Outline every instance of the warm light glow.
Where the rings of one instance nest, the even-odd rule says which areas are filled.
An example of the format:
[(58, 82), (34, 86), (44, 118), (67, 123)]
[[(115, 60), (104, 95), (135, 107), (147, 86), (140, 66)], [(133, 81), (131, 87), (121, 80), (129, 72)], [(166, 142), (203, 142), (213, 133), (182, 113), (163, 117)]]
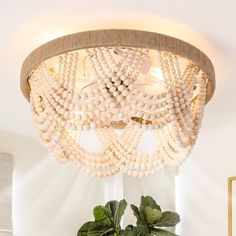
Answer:
[[(123, 172), (129, 175), (142, 177), (153, 174), (167, 165), (181, 163), (187, 157), (196, 141), (201, 122), (206, 96), (206, 86), (208, 79), (205, 73), (193, 62), (170, 53), (154, 50), (139, 48), (111, 47), (104, 47), (70, 52), (47, 60), (39, 66), (31, 76), (29, 80), (31, 88), (31, 100), (35, 122), (37, 126), (41, 140), (59, 161), (71, 160), (83, 171), (90, 175), (99, 177), (113, 175), (119, 172)], [(144, 149), (146, 129), (151, 130), (153, 140), (147, 142), (154, 144), (152, 149)], [(196, 99), (191, 99), (196, 95)]]
[(149, 73), (153, 76), (159, 80), (163, 81), (164, 80), (162, 72), (160, 68), (156, 67), (153, 67), (153, 65), (150, 69)]

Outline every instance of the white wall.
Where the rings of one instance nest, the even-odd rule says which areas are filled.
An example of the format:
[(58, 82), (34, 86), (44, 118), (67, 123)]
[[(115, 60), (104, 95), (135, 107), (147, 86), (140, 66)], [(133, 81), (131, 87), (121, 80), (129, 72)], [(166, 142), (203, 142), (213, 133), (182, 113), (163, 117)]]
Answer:
[(189, 159), (181, 166), (179, 176), (177, 180), (177, 205), (182, 218), (182, 222), (179, 228), (179, 234), (183, 236), (204, 236), (209, 235), (220, 236), (227, 235), (227, 178), (230, 176), (236, 176), (236, 140), (235, 136), (236, 132), (236, 123), (222, 126), (204, 132), (204, 127), (201, 133), (197, 143)]

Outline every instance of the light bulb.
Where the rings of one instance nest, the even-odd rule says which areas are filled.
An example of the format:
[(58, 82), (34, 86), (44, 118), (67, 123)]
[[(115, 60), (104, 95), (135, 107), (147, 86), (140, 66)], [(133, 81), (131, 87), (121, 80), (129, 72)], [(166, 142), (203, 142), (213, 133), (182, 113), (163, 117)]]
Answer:
[(162, 72), (160, 68), (152, 66), (150, 69), (149, 73), (153, 76), (159, 80), (163, 81), (164, 80)]

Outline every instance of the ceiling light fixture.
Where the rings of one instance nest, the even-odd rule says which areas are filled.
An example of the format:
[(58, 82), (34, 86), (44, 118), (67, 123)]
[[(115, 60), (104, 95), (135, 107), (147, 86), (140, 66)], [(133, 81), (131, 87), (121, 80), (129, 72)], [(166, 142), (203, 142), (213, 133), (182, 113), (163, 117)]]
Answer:
[[(207, 56), (198, 49), (191, 45), (178, 39), (155, 33), (131, 30), (99, 30), (74, 34), (59, 38), (45, 44), (34, 51), (27, 57), (22, 67), (21, 78), (21, 85), (22, 91), (31, 104), (34, 120), (41, 141), (58, 160), (63, 161), (71, 160), (83, 171), (93, 176), (109, 176), (121, 171), (133, 176), (144, 176), (153, 174), (161, 168), (167, 165), (180, 163), (190, 152), (197, 138), (203, 115), (204, 105), (209, 101), (213, 94), (215, 86), (215, 77), (213, 65)], [(139, 149), (140, 140), (146, 129), (150, 129), (156, 136), (157, 147), (155, 151), (146, 153)], [(101, 150), (92, 150), (81, 145), (81, 135), (86, 130), (94, 131), (102, 147)], [(122, 129), (121, 135), (117, 130)]]

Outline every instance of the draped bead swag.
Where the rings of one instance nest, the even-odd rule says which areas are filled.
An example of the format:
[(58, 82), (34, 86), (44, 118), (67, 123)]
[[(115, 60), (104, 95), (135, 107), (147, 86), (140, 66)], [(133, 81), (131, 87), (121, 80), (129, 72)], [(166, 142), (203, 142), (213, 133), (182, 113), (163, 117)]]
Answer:
[[(138, 48), (114, 47), (100, 47), (91, 49), (73, 51), (49, 59), (40, 64), (32, 73), (29, 80), (31, 90), (30, 97), (33, 115), (38, 132), (41, 141), (59, 161), (72, 161), (83, 171), (90, 175), (99, 177), (113, 175), (120, 171), (133, 176), (145, 176), (153, 174), (168, 165), (181, 163), (190, 152), (196, 140), (201, 123), (206, 96), (207, 75), (193, 62), (168, 52)], [(156, 150), (149, 152), (140, 151), (139, 144), (146, 129), (156, 134)], [(92, 150), (81, 145), (80, 138), (83, 132), (88, 132), (87, 130), (94, 132), (101, 146), (100, 150)], [(117, 133), (117, 129), (121, 130), (121, 134)]]

